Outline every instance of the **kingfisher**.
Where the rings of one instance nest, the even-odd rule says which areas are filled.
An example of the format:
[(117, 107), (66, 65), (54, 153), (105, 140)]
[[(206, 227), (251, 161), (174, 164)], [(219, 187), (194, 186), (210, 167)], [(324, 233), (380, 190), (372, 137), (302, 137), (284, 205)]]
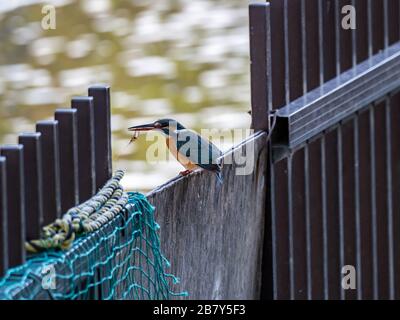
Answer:
[(195, 170), (200, 168), (215, 173), (220, 183), (223, 182), (221, 173), (222, 163), (220, 160), (222, 153), (212, 142), (204, 138), (194, 131), (186, 128), (180, 123), (173, 119), (160, 119), (155, 122), (131, 127), (127, 129), (136, 133), (143, 131), (147, 131), (154, 130), (162, 133), (166, 138), (166, 144), (169, 150), (179, 163), (181, 163), (186, 170), (180, 172), (180, 175), (186, 176)]

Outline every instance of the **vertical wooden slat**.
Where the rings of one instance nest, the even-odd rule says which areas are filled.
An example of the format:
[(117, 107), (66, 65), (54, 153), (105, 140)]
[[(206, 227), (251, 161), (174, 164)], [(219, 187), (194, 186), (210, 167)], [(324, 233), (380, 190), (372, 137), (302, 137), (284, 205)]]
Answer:
[(309, 181), (310, 223), (310, 243), (311, 249), (310, 258), (311, 282), (311, 299), (324, 299), (324, 272), (323, 268), (324, 260), (323, 235), (323, 210), (322, 173), (321, 153), (322, 151), (320, 139), (310, 143), (308, 147), (309, 153), (308, 160), (309, 158), (309, 173), (308, 171)]
[(272, 170), (274, 175), (273, 183), (274, 193), (275, 197), (271, 200), (274, 201), (274, 210), (272, 213), (274, 217), (275, 240), (274, 247), (275, 245), (274, 259), (275, 263), (274, 268), (274, 279), (275, 283), (274, 288), (274, 299), (290, 299), (290, 287), (289, 246), (289, 211), (288, 196), (289, 192), (288, 179), (288, 159), (284, 159), (276, 163), (275, 163)]
[(341, 13), (342, 8), (347, 5), (352, 4), (347, 0), (338, 0), (338, 5), (336, 9), (338, 18), (336, 24), (337, 24), (339, 40), (340, 72), (343, 72), (349, 69), (353, 66), (353, 45), (352, 36), (354, 31), (351, 29), (346, 29), (342, 28), (342, 20), (343, 16)]
[(286, 0), (285, 10), (285, 14), (287, 22), (287, 34), (284, 36), (287, 37), (287, 53), (288, 63), (289, 89), (289, 101), (292, 101), (304, 94), (303, 64), (302, 55), (303, 51), (302, 46), (303, 42), (302, 35), (301, 4), (302, 0), (292, 0), (288, 1)]
[(110, 92), (110, 87), (105, 85), (98, 85), (89, 87), (89, 96), (93, 97), (94, 119), (95, 150), (95, 166), (96, 188), (97, 190), (103, 186), (111, 177), (112, 173), (111, 128), (111, 115)]
[(286, 99), (285, 72), (285, 50), (284, 15), (284, 1), (280, 0), (271, 0), (270, 3), (271, 7), (270, 11), (271, 21), (271, 62), (272, 80), (272, 100), (273, 110), (283, 106), (287, 103)]
[(58, 121), (59, 127), (60, 160), (60, 177), (62, 198), (61, 199), (61, 209), (64, 214), (69, 208), (71, 208), (79, 203), (78, 162), (78, 147), (77, 124), (77, 109), (57, 109), (55, 113), (55, 120)]
[(357, 49), (356, 50), (357, 62), (359, 63), (367, 59), (369, 54), (369, 50), (368, 23), (368, 12), (367, 7), (369, 2), (365, 0), (354, 0), (355, 4), (356, 14), (356, 45)]
[(377, 270), (376, 270), (378, 277), (378, 299), (388, 299), (389, 295), (389, 271), (388, 267), (389, 263), (388, 256), (388, 217), (387, 196), (388, 190), (386, 167), (387, 163), (386, 156), (387, 158), (386, 142), (385, 102), (381, 102), (374, 107), (375, 129), (375, 172), (376, 183), (375, 187), (376, 203), (376, 218), (377, 240)]
[(327, 151), (327, 145), (325, 135), (322, 135), (321, 139), (321, 155), (321, 192), (322, 196), (321, 200), (322, 204), (322, 231), (323, 239), (322, 237), (323, 251), (323, 266), (324, 288), (324, 298), (325, 300), (329, 299), (329, 270), (330, 270), (328, 261), (329, 251), (328, 230), (329, 226), (328, 215), (328, 202), (327, 173), (327, 163), (326, 159)]
[(338, 56), (337, 58), (336, 53), (336, 23), (335, 4), (335, 0), (322, 0), (322, 14), (323, 46), (324, 68), (323, 72), (324, 76), (324, 82), (325, 82), (335, 77), (337, 72), (336, 68)]
[(305, 149), (302, 148), (293, 154), (291, 166), (291, 184), (292, 206), (291, 210), (292, 224), (292, 250), (293, 280), (292, 297), (295, 299), (307, 299), (308, 292), (307, 287), (307, 251), (306, 226), (305, 179)]
[[(343, 255), (342, 267), (345, 265), (353, 265), (357, 270), (356, 249), (356, 210), (355, 187), (355, 172), (354, 147), (355, 149), (354, 140), (354, 119), (351, 119), (344, 122), (342, 126), (342, 154), (343, 160), (342, 164), (343, 184), (343, 241), (342, 245)], [(344, 299), (357, 299), (357, 289), (347, 289), (348, 290), (344, 290)], [(357, 280), (356, 282), (356, 288), (357, 288)]]
[(285, 73), (284, 77), (285, 99), (285, 103), (287, 104), (291, 101), (290, 98), (290, 70), (289, 49), (289, 28), (288, 7), (288, 0), (283, 0), (283, 26), (284, 34), (283, 32), (284, 40), (284, 61), (285, 67), (284, 69)]
[(312, 240), (311, 215), (311, 210), (310, 179), (311, 181), (310, 172), (310, 158), (309, 143), (304, 148), (304, 188), (305, 220), (306, 252), (306, 270), (307, 292), (306, 299), (312, 299), (312, 250), (311, 252), (312, 247), (311, 238)]
[(25, 204), (27, 209), (25, 218), (26, 224), (26, 237), (28, 240), (39, 239), (41, 227), (43, 226), (43, 185), (42, 181), (43, 177), (42, 167), (41, 135), (40, 133), (24, 133), (19, 136), (19, 144), (23, 145), (24, 149), (24, 166), (25, 188)]
[(263, 300), (269, 300), (276, 299), (277, 295), (277, 267), (276, 242), (277, 232), (275, 200), (275, 178), (273, 161), (272, 160), (271, 143), (268, 144), (268, 160), (266, 171), (266, 178), (268, 189), (266, 199), (266, 212), (265, 225), (264, 223), (265, 230), (271, 230), (269, 237), (266, 233), (264, 237), (262, 267), (261, 290), (260, 298)]
[(250, 38), (251, 81), (252, 124), (252, 128), (256, 131), (269, 129), (269, 123), (268, 118), (270, 107), (269, 101), (270, 101), (270, 61), (270, 17), (269, 15), (270, 11), (269, 4), (265, 3), (259, 3), (255, 4), (250, 4), (249, 8)]
[(391, 45), (396, 42), (400, 40), (400, 19), (399, 15), (400, 9), (400, 4), (399, 0), (385, 0), (387, 1), (387, 5), (388, 27), (388, 44)]
[(7, 208), (7, 190), (6, 186), (7, 182), (6, 177), (6, 158), (1, 156), (0, 156), (0, 277), (4, 274), (8, 267), (8, 243)]
[(368, 57), (371, 57), (374, 53), (374, 34), (373, 25), (374, 17), (373, 4), (373, 0), (367, 0), (367, 32), (368, 42), (367, 40), (368, 46)]
[(305, 17), (305, 36), (304, 43), (306, 47), (306, 67), (307, 91), (310, 91), (320, 85), (320, 61), (319, 30), (319, 0), (305, 0), (304, 3), (306, 16)]
[[(357, 30), (355, 29), (356, 30), (352, 30), (351, 40), (352, 50), (352, 67), (356, 66), (357, 64)], [(351, 0), (351, 4), (355, 9), (356, 2), (357, 4), (357, 0)], [(356, 19), (355, 23), (357, 20), (357, 13), (356, 15)]]
[(334, 130), (327, 133), (325, 137), (325, 152), (326, 196), (326, 209), (327, 227), (325, 231), (327, 234), (327, 261), (324, 262), (328, 264), (328, 299), (340, 299), (341, 278), (340, 257), (339, 227), (339, 219), (338, 215), (339, 211), (338, 184), (338, 177), (337, 130)]
[(391, 150), (392, 162), (391, 160), (392, 180), (392, 205), (393, 223), (391, 227), (393, 236), (393, 264), (392, 268), (395, 270), (394, 277), (394, 299), (400, 299), (400, 272), (397, 271), (400, 270), (400, 139), (397, 138), (400, 137), (400, 91), (392, 96), (391, 101), (390, 116), (391, 124), (390, 126), (392, 139)]
[(359, 199), (360, 207), (360, 221), (361, 263), (361, 277), (362, 281), (361, 288), (362, 292), (361, 299), (373, 299), (373, 270), (372, 227), (372, 219), (371, 174), (371, 157), (369, 156), (371, 153), (370, 132), (369, 111), (367, 110), (359, 114), (358, 124), (359, 132), (358, 130), (359, 143), (358, 147), (359, 171), (359, 191), (360, 195)]
[(389, 27), (390, 23), (389, 18), (389, 14), (388, 9), (389, 11), (389, 5), (388, 0), (383, 0), (383, 35), (384, 49), (386, 49), (389, 45)]
[[(345, 247), (344, 240), (344, 207), (343, 200), (344, 196), (343, 191), (343, 148), (342, 150), (343, 142), (342, 127), (341, 122), (336, 130), (337, 134), (337, 157), (338, 173), (337, 177), (338, 183), (337, 182), (338, 188), (337, 192), (338, 196), (338, 208), (339, 230), (339, 236), (338, 240), (339, 244), (339, 270), (341, 270), (344, 265), (344, 245)], [(345, 297), (343, 289), (341, 285), (340, 290), (340, 299), (344, 299)]]
[(363, 286), (362, 279), (362, 260), (361, 225), (361, 214), (360, 209), (361, 205), (360, 184), (360, 147), (359, 124), (359, 114), (358, 112), (354, 118), (353, 134), (354, 152), (353, 156), (354, 158), (354, 188), (355, 210), (355, 221), (356, 253), (356, 270), (357, 274), (356, 277), (357, 299), (360, 300), (362, 299)]
[[(251, 76), (252, 126), (253, 130), (269, 130), (269, 120), (268, 122), (269, 111), (272, 107), (271, 94), (271, 79), (270, 30), (270, 6), (266, 3), (249, 4), (250, 42)], [(273, 237), (274, 231), (273, 227), (271, 210), (267, 210), (265, 224), (265, 228), (271, 231), (270, 235), (265, 236), (263, 253), (262, 272), (261, 299), (273, 299), (273, 280)], [(271, 170), (267, 169), (268, 174), (272, 180)], [(269, 158), (268, 163), (269, 169), (271, 166), (271, 158)], [(271, 199), (271, 194), (268, 194), (268, 198)], [(267, 192), (272, 192), (270, 187)]]
[(378, 300), (379, 296), (379, 286), (378, 263), (378, 249), (377, 214), (377, 206), (376, 183), (377, 178), (376, 171), (376, 150), (375, 127), (375, 119), (374, 110), (373, 106), (369, 106), (369, 135), (371, 147), (370, 148), (370, 154), (371, 164), (370, 169), (371, 181), (370, 186), (371, 194), (370, 192), (371, 200), (371, 218), (372, 240), (372, 262), (373, 298)]
[(384, 48), (384, 22), (385, 24), (384, 17), (384, 5), (383, 7), (384, 0), (373, 0), (371, 4), (372, 6), (371, 10), (372, 12), (372, 53), (375, 54)]
[(94, 122), (93, 101), (93, 97), (74, 97), (71, 102), (72, 108), (77, 109), (78, 121), (78, 141), (79, 183), (79, 202), (81, 203), (87, 200), (96, 193), (95, 161), (95, 151)]
[(42, 157), (43, 179), (43, 193), (44, 197), (43, 202), (43, 223), (46, 225), (53, 222), (57, 218), (61, 217), (61, 198), (60, 175), (59, 141), (58, 122), (50, 120), (36, 122), (36, 131), (41, 133)]
[(23, 150), (23, 145), (10, 145), (0, 147), (0, 154), (6, 158), (6, 169), (7, 191), (7, 206), (8, 249), (8, 267), (10, 268), (22, 264), (25, 260), (25, 250), (24, 246), (25, 238), (25, 222), (24, 177)]
[(306, 21), (307, 17), (306, 8), (307, 10), (306, 2), (305, 0), (301, 0), (300, 3), (300, 13), (301, 35), (301, 40), (302, 38), (301, 47), (301, 53), (302, 75), (302, 86), (303, 94), (307, 93), (309, 90), (308, 91), (307, 66), (307, 46), (306, 42), (308, 41), (307, 34), (307, 23)]
[(387, 247), (388, 255), (388, 296), (390, 299), (394, 299), (395, 293), (394, 284), (395, 286), (394, 253), (393, 230), (393, 209), (392, 196), (393, 192), (392, 187), (392, 177), (393, 173), (392, 168), (392, 141), (391, 118), (390, 120), (391, 112), (391, 99), (389, 95), (385, 102), (385, 139), (386, 143), (385, 147), (386, 151), (386, 180), (387, 184), (386, 188), (387, 190), (386, 194), (387, 208), (387, 233), (388, 249)]
[(294, 230), (293, 207), (293, 191), (292, 184), (293, 164), (292, 153), (287, 158), (287, 180), (288, 190), (287, 194), (288, 210), (288, 226), (289, 248), (289, 277), (290, 299), (294, 300), (295, 296), (295, 279), (294, 256), (294, 233), (293, 228)]

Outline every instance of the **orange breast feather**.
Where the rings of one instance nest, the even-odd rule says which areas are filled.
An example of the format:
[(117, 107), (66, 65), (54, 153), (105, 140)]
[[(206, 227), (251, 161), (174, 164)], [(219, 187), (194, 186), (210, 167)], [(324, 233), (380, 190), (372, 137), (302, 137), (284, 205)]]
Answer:
[(199, 166), (192, 162), (185, 156), (178, 152), (175, 142), (170, 138), (166, 138), (166, 144), (169, 150), (178, 161), (179, 162), (188, 170), (193, 170), (197, 168), (199, 168)]

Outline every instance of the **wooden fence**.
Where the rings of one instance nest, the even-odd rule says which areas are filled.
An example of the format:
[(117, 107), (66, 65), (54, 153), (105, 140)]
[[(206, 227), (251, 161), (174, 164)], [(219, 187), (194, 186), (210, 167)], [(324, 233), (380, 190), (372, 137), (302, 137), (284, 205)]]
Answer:
[[(275, 114), (276, 121), (269, 152), (267, 198), (262, 298), (281, 299), (389, 299), (400, 298), (400, 205), (398, 200), (400, 195), (399, 123), (400, 53), (399, 1), (393, 0), (353, 1), (317, 0), (272, 0), (268, 3), (250, 6), (253, 122), (256, 129), (269, 129), (268, 117), (262, 116)], [(343, 29), (342, 24), (342, 8), (346, 5), (353, 5), (356, 13), (356, 29)], [(341, 285), (343, 276), (342, 269), (346, 265), (355, 266), (356, 289), (344, 289)]]
[[(224, 183), (218, 186), (215, 176), (203, 171), (174, 179), (150, 192), (147, 197), (156, 207), (156, 218), (160, 225), (162, 251), (171, 263), (171, 272), (181, 278), (180, 288), (189, 292), (191, 298), (222, 299), (394, 299), (400, 297), (400, 95), (400, 6), (398, 0), (271, 0), (270, 3), (250, 4), (250, 34), (252, 125), (256, 133), (226, 154), (226, 159), (235, 154), (244, 154), (254, 159), (254, 170), (248, 175), (237, 175), (238, 164), (225, 165), (223, 169)], [(35, 133), (21, 135), (18, 146), (2, 147), (0, 160), (1, 260), (2, 271), (24, 261), (23, 240), (38, 235), (39, 227), (57, 217), (69, 207), (90, 197), (111, 173), (110, 112), (109, 87), (96, 86), (89, 89), (89, 97), (73, 98), (72, 109), (58, 110), (54, 121), (40, 122)], [(356, 30), (346, 30), (341, 27), (342, 7), (350, 4), (356, 9)], [(356, 289), (344, 290), (341, 284), (344, 265), (354, 266), (356, 271)], [(271, 140), (267, 132), (272, 130)]]
[(73, 97), (70, 109), (56, 109), (53, 120), (39, 121), (36, 125), (36, 132), (19, 134), (18, 144), (0, 147), (0, 266), (0, 276), (8, 269), (24, 263), (26, 258), (24, 243), (26, 239), (38, 239), (41, 227), (52, 222), (68, 209), (90, 198), (111, 176), (111, 141), (110, 118), (110, 93), (109, 86), (91, 86), (87, 97)]

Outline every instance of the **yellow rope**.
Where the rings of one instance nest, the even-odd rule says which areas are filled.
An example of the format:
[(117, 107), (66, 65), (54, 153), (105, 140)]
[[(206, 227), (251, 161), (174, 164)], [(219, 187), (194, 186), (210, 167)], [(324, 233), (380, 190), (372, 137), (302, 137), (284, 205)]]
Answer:
[(64, 216), (51, 224), (44, 227), (42, 231), (41, 239), (26, 241), (25, 246), (27, 251), (33, 253), (39, 252), (48, 249), (69, 249), (77, 235), (89, 233), (97, 230), (120, 213), (128, 202), (128, 195), (124, 192), (120, 182), (124, 174), (122, 170), (117, 170), (114, 175), (96, 195), (82, 204), (68, 210)]

